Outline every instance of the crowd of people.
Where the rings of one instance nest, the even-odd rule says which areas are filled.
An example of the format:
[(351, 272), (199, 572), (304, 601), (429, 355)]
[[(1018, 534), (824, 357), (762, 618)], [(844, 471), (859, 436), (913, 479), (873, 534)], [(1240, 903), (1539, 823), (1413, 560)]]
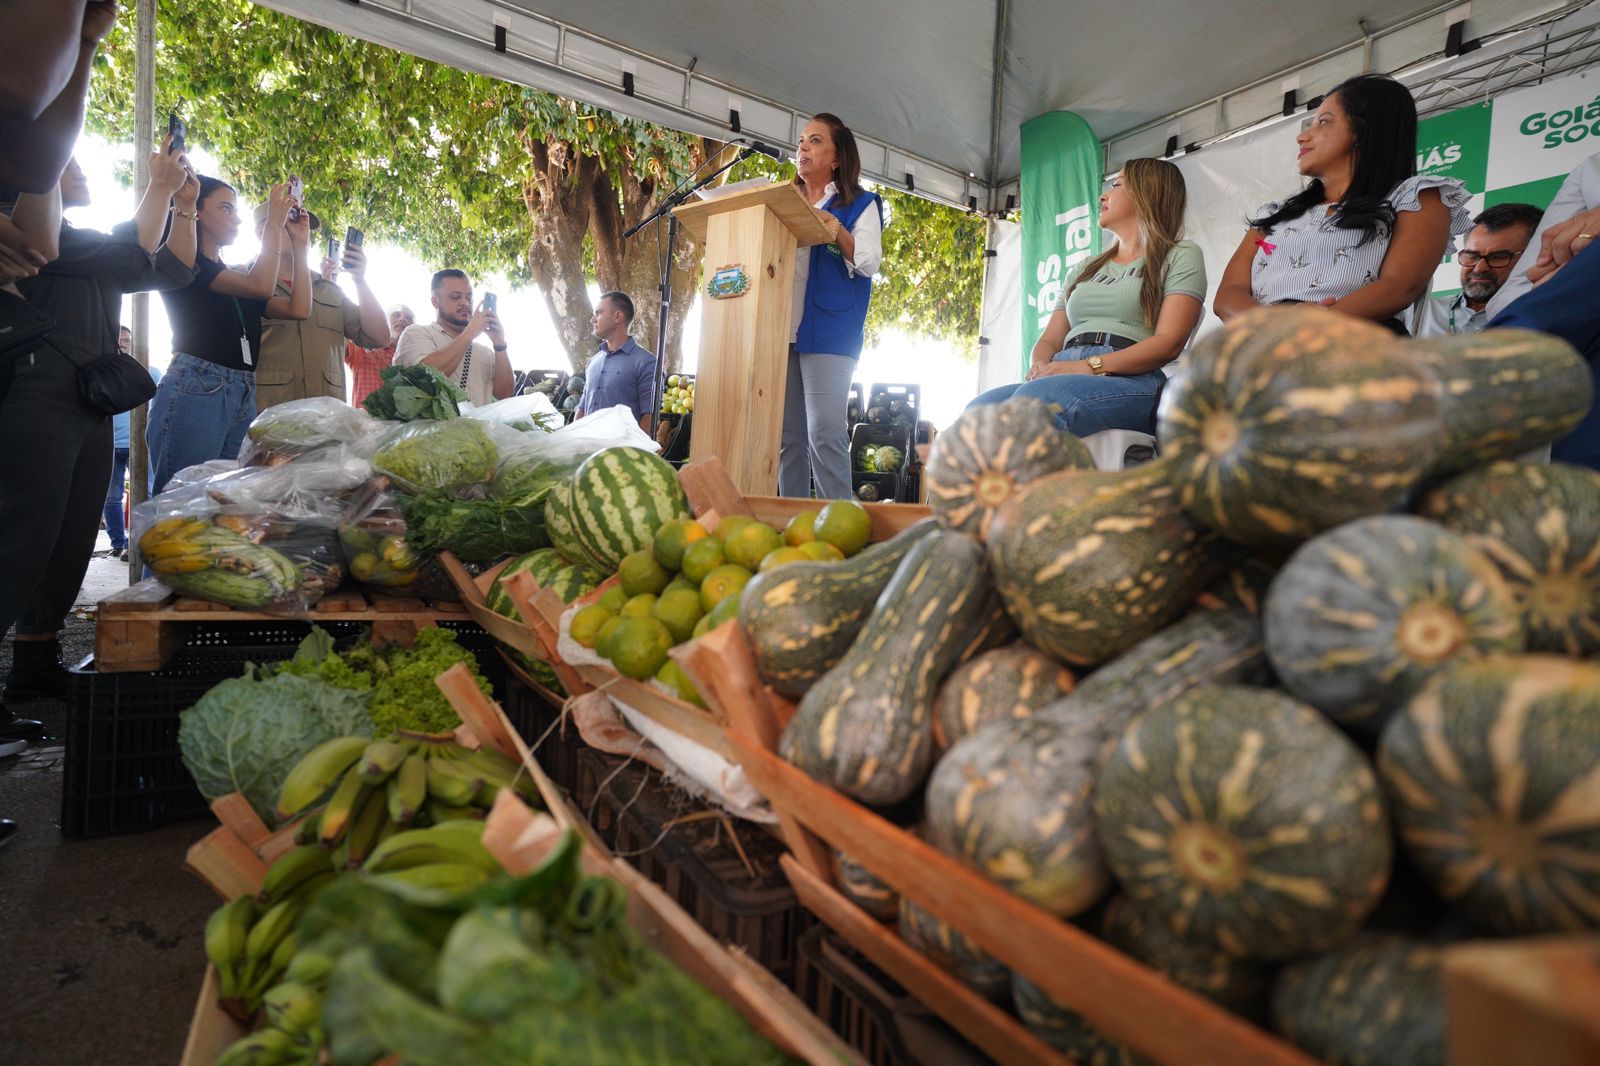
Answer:
[[(93, 52), (116, 15), (111, 0), (77, 0), (30, 11), (33, 47), (14, 68), (0, 69), (0, 186), (13, 191), (0, 215), (0, 637), (14, 627), (14, 661), (0, 706), (0, 755), (13, 753), (42, 730), (11, 706), (66, 691), (56, 636), (81, 584), (102, 521), (114, 555), (127, 556), (122, 504), (130, 441), (128, 410), (148, 400), (149, 492), (155, 493), (185, 466), (236, 455), (248, 424), (265, 407), (329, 395), (362, 403), (389, 365), (430, 365), (481, 406), (514, 393), (510, 347), (492, 293), (478, 299), (463, 270), (441, 269), (431, 278), (432, 321), (419, 321), (408, 306), (385, 308), (366, 280), (367, 261), (359, 232), (348, 229), (342, 249), (298, 198), (298, 182), (275, 183), (251, 215), (261, 252), (249, 266), (229, 267), (221, 256), (239, 234), (245, 210), (231, 184), (197, 172), (170, 132), (149, 158), (149, 185), (131, 219), (103, 234), (64, 223), (61, 212), (87, 202), (87, 181), (72, 159)], [(1500, 203), (1469, 219), (1467, 190), (1455, 179), (1416, 175), (1417, 112), (1408, 89), (1390, 78), (1364, 74), (1331, 90), (1297, 137), (1303, 188), (1257, 209), (1212, 293), (1199, 246), (1183, 238), (1188, 200), (1180, 168), (1161, 159), (1128, 159), (1100, 196), (1100, 223), (1113, 240), (1072, 276), (1033, 351), (1025, 381), (984, 392), (974, 406), (1036, 396), (1057, 405), (1060, 428), (1083, 437), (1111, 429), (1150, 431), (1167, 374), (1191, 342), (1207, 303), (1224, 322), (1262, 304), (1317, 304), (1417, 337), (1518, 326), (1560, 334), (1600, 368), (1600, 306), (1593, 298), (1600, 269), (1600, 155), (1573, 172), (1549, 208)], [(806, 124), (796, 149), (798, 190), (828, 219), (832, 239), (796, 257), (779, 479), (783, 495), (850, 496), (846, 408), (882, 250), (883, 202), (863, 185), (855, 136), (836, 115), (821, 113)], [(657, 358), (632, 339), (633, 299), (615, 290), (600, 297), (591, 324), (598, 347), (577, 416), (622, 404), (647, 428), (659, 399)], [(129, 372), (129, 335), (118, 319), (123, 294), (159, 290), (172, 325), (173, 347), (166, 373)], [(1554, 448), (1555, 457), (1600, 468), (1600, 411)], [(1453, 252), (1461, 269), (1460, 294), (1435, 300), (1426, 297), (1438, 263)], [(335, 282), (341, 271), (353, 280), (354, 299)]]

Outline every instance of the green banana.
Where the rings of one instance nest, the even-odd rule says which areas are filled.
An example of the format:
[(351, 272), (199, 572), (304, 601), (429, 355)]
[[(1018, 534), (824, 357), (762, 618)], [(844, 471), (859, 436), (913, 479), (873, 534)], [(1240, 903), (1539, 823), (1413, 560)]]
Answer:
[(395, 773), (386, 783), (388, 812), (391, 822), (400, 825), (408, 825), (413, 821), (427, 798), (427, 761), (421, 754), (413, 752), (407, 755)]
[(469, 805), (483, 784), (483, 777), (476, 774), (470, 769), (450, 759), (434, 759), (428, 761), (427, 776), (427, 786), (430, 797), (446, 804), (459, 806)]
[(319, 989), (324, 987), (335, 963), (335, 959), (327, 954), (308, 949), (297, 953), (284, 971), (283, 980), (311, 986)]
[(246, 609), (257, 609), (271, 604), (283, 590), (276, 587), (270, 582), (246, 575), (215, 569), (206, 569), (193, 573), (162, 573), (162, 582), (178, 592)]
[(430, 798), (425, 809), (430, 820), (436, 825), (458, 821), (481, 821), (487, 812), (470, 806), (449, 804)]
[(225, 1049), (215, 1061), (215, 1066), (268, 1066), (305, 1060), (302, 1050), (297, 1048), (291, 1035), (279, 1029), (267, 1028), (252, 1033)]
[(380, 832), (387, 821), (387, 809), (386, 792), (383, 788), (371, 787), (366, 792), (360, 810), (354, 818), (342, 844), (346, 851), (344, 868), (355, 869), (362, 866), (377, 844)]
[(280, 791), (277, 813), (280, 820), (288, 818), (316, 802), (362, 755), (370, 742), (369, 737), (349, 736), (331, 739), (320, 744), (309, 752), (291, 769)]
[(480, 886), (487, 880), (489, 875), (477, 867), (457, 862), (427, 864), (376, 874), (376, 880), (381, 883), (444, 892), (467, 891)]
[(289, 936), (304, 906), (304, 901), (296, 899), (287, 899), (269, 908), (251, 928), (247, 937), (244, 956), (253, 969), (261, 964), (271, 965), (274, 954), (282, 941)]
[(316, 991), (307, 985), (293, 982), (280, 982), (265, 993), (262, 998), (268, 1026), (282, 1030), (292, 1035), (305, 1032), (320, 1024), (320, 997)]
[[(499, 869), (499, 863), (481, 844), (481, 823), (474, 820), (463, 820), (419, 830), (411, 830), (396, 834), (377, 848), (369, 857), (365, 869), (371, 872), (381, 872), (437, 863), (464, 863), (491, 873)], [(457, 831), (459, 826), (474, 829), (475, 833)]]
[(299, 951), (299, 939), (297, 933), (293, 929), (280, 941), (274, 950), (270, 962), (270, 969), (274, 974), (281, 975), (287, 968)]
[(226, 999), (237, 996), (241, 965), (244, 959), (249, 931), (257, 913), (255, 900), (250, 895), (242, 895), (220, 907), (208, 918), (204, 936), (206, 958), (218, 969), (221, 995)]
[(320, 821), (325, 805), (317, 805), (304, 813), (296, 824), (294, 841), (298, 846), (317, 843), (320, 827)]
[(409, 753), (408, 746), (392, 740), (376, 740), (367, 745), (359, 763), (359, 773), (371, 784), (380, 784), (397, 770)]
[(296, 893), (308, 882), (321, 875), (333, 870), (327, 851), (315, 845), (307, 845), (296, 848), (281, 857), (268, 869), (256, 900), (265, 907)]
[(358, 772), (352, 770), (344, 776), (330, 799), (322, 817), (319, 832), (319, 840), (322, 846), (331, 850), (341, 841), (348, 830), (351, 819), (362, 801), (370, 790), (365, 780)]

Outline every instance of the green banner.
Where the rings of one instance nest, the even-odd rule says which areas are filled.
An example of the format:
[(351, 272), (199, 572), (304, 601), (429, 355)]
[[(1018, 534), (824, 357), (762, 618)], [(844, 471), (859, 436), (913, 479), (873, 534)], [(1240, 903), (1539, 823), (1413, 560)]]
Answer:
[(1024, 296), (1020, 366), (1025, 373), (1032, 349), (1077, 266), (1100, 251), (1098, 204), (1102, 175), (1102, 149), (1088, 123), (1073, 112), (1057, 111), (1038, 116), (1021, 125), (1022, 275)]

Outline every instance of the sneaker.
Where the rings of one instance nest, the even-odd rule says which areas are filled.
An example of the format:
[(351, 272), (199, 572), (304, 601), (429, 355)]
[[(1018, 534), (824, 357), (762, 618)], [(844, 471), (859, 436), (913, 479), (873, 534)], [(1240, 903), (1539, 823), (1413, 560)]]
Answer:
[(37, 741), (44, 737), (44, 727), (41, 721), (16, 717), (0, 705), (0, 742), (0, 743)]
[(117, 558), (122, 562), (127, 562), (129, 559), (129, 549), (124, 548), (118, 553)]
[(22, 754), (28, 747), (28, 741), (21, 739), (14, 739), (10, 740), (0, 740), (0, 759)]

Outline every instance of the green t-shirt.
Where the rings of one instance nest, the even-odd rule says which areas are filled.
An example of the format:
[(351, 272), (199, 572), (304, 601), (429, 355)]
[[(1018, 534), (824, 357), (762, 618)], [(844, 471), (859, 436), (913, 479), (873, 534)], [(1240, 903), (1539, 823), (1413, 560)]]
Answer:
[[(1148, 339), (1153, 331), (1145, 324), (1140, 303), (1144, 258), (1125, 264), (1108, 261), (1092, 278), (1086, 279), (1073, 290), (1065, 305), (1069, 325), (1068, 340), (1075, 334), (1102, 332), (1116, 334), (1138, 341)], [(1207, 282), (1201, 249), (1193, 241), (1183, 240), (1173, 246), (1166, 259), (1163, 295), (1186, 294), (1204, 302)]]

